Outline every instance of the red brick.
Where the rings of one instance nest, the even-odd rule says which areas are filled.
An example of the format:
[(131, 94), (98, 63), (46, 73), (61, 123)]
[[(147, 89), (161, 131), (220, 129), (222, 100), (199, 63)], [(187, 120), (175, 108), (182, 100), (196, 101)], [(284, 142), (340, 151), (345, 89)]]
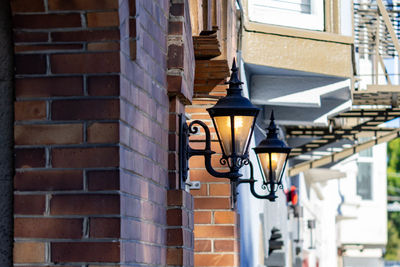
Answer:
[(183, 264), (183, 256), (184, 250), (181, 248), (167, 248), (167, 258), (166, 263), (169, 265), (173, 265), (182, 266)]
[(210, 224), (211, 222), (211, 212), (209, 211), (196, 211), (194, 214), (194, 223), (197, 224)]
[(182, 85), (182, 76), (177, 76), (167, 75), (168, 92), (175, 93), (177, 93), (181, 91)]
[(16, 125), (14, 128), (14, 139), (16, 145), (30, 145), (53, 144), (78, 144), (83, 142), (83, 129), (82, 124), (42, 124), (40, 125)]
[(199, 190), (192, 190), (190, 191), (193, 196), (206, 196), (208, 195), (207, 184), (202, 184)]
[(15, 43), (22, 42), (47, 42), (49, 38), (48, 39), (49, 34), (45, 32), (29, 32), (17, 31), (15, 32), (14, 33), (14, 41)]
[(30, 168), (45, 167), (46, 162), (45, 153), (44, 149), (37, 148), (31, 149), (26, 148), (22, 149), (23, 148), (17, 148), (19, 149), (15, 149), (15, 167), (18, 168)]
[(103, 194), (75, 194), (73, 195), (69, 194), (67, 195), (53, 195), (51, 199), (50, 206), (50, 210), (52, 215), (89, 215), (112, 214), (120, 214), (120, 200), (119, 195)]
[(234, 226), (219, 226), (209, 225), (211, 226), (205, 225), (196, 225), (195, 228), (194, 232), (195, 238), (233, 238), (234, 236)]
[(96, 43), (88, 43), (87, 47), (88, 51), (119, 51), (120, 47), (120, 46), (119, 42), (100, 42)]
[(167, 210), (167, 225), (172, 226), (182, 226), (183, 221), (182, 220), (182, 213), (185, 212), (181, 209), (171, 209)]
[(129, 15), (131, 16), (135, 16), (136, 14), (136, 0), (130, 0), (128, 1), (129, 7)]
[(119, 26), (119, 19), (118, 12), (93, 12), (87, 14), (87, 19), (88, 27), (108, 27)]
[(10, 2), (12, 10), (13, 13), (20, 12), (41, 12), (45, 11), (44, 7), (44, 3), (43, 0), (11, 0)]
[(114, 9), (118, 9), (118, 1), (116, 0), (71, 0), (67, 1), (61, 0), (49, 0), (49, 6), (50, 10), (101, 10)]
[(23, 120), (41, 120), (46, 119), (46, 102), (44, 101), (19, 101), (14, 103), (16, 104), (14, 105), (15, 109), (15, 119), (16, 121)]
[(14, 46), (14, 49), (15, 53), (24, 52), (31, 52), (38, 51), (49, 52), (53, 51), (70, 50), (72, 51), (77, 50), (83, 50), (83, 45), (81, 44), (40, 44), (36, 45), (18, 45)]
[(43, 214), (45, 211), (45, 196), (43, 195), (14, 195), (14, 214)]
[(167, 245), (170, 246), (183, 246), (184, 244), (183, 235), (183, 231), (185, 231), (181, 228), (176, 228), (178, 229), (167, 229)]
[(119, 123), (93, 123), (88, 126), (87, 131), (87, 141), (90, 143), (118, 143), (119, 141)]
[(234, 241), (232, 240), (214, 240), (214, 248), (215, 252), (234, 252), (235, 250)]
[(118, 52), (105, 52), (103, 53), (63, 54), (54, 54), (50, 56), (51, 65), (51, 69), (53, 73), (111, 73), (120, 71), (120, 57)]
[(136, 24), (136, 19), (134, 18), (130, 18), (129, 21), (129, 37), (132, 38), (136, 38), (137, 34), (136, 29), (137, 25)]
[(119, 190), (120, 186), (119, 175), (119, 171), (117, 170), (106, 170), (102, 171), (90, 171), (87, 173), (87, 177), (88, 189), (92, 191), (111, 190)]
[(169, 24), (168, 31), (169, 35), (182, 35), (183, 33), (183, 22), (177, 21), (178, 22), (170, 21)]
[(33, 242), (14, 242), (13, 253), (13, 262), (16, 263), (44, 263), (45, 261), (45, 243)]
[(52, 166), (56, 168), (83, 168), (106, 167), (118, 167), (119, 163), (119, 151), (118, 147), (97, 147), (95, 148), (56, 148), (52, 149)]
[(54, 262), (120, 262), (120, 246), (119, 242), (58, 242), (56, 243), (51, 243), (51, 261)]
[[(205, 160), (199, 157), (191, 157), (189, 161), (189, 166), (192, 168), (205, 168)], [(211, 166), (212, 166), (215, 168), (221, 168), (221, 170), (217, 170), (221, 172), (229, 171), (230, 170), (220, 163), (220, 155), (214, 155), (216, 156), (212, 156), (211, 162)], [(198, 138), (202, 140), (205, 139), (203, 138), (205, 137)], [(214, 182), (215, 180), (217, 178), (214, 178)]]
[(195, 198), (194, 203), (195, 209), (230, 209), (231, 207), (229, 198)]
[(47, 218), (14, 218), (14, 236), (20, 238), (82, 238), (83, 219), (69, 219)]
[(209, 194), (212, 196), (230, 196), (231, 194), (231, 187), (229, 183), (225, 183), (227, 184), (209, 184)]
[(215, 211), (214, 216), (214, 220), (216, 224), (235, 224), (235, 220), (236, 214), (234, 211)]
[(184, 16), (184, 4), (172, 4), (170, 8), (170, 13), (174, 16)]
[(110, 119), (119, 119), (119, 99), (90, 99), (88, 100), (59, 100), (53, 101), (52, 106), (52, 120), (87, 120)]
[(16, 74), (42, 74), (46, 73), (46, 59), (45, 55), (41, 54), (21, 55), (16, 54), (18, 55), (15, 55), (15, 62)]
[(211, 252), (211, 241), (209, 240), (196, 240), (195, 243), (194, 248), (195, 252)]
[(68, 42), (75, 41), (73, 42), (84, 41), (102, 41), (119, 40), (120, 38), (120, 34), (119, 30), (95, 30), (91, 29), (93, 30), (78, 31), (58, 32), (52, 32), (51, 34), (53, 42)]
[(183, 69), (184, 59), (184, 49), (183, 45), (177, 46), (179, 45), (169, 45), (168, 50), (168, 68), (176, 68)]
[(190, 209), (191, 209), (192, 202), (192, 198), (190, 194), (187, 192), (183, 190), (168, 190), (167, 195), (167, 202), (168, 206), (179, 206), (186, 207)]
[(88, 94), (92, 96), (118, 96), (120, 91), (119, 88), (120, 90), (119, 76), (90, 76), (87, 81), (88, 85)]
[(194, 262), (195, 266), (236, 266), (235, 264), (234, 255), (232, 254), (195, 254), (194, 257)]
[(204, 169), (194, 169), (196, 170), (191, 169), (190, 172), (190, 176), (192, 181), (199, 181), (204, 183), (205, 182), (215, 182), (216, 180), (216, 178), (210, 174)]
[(16, 190), (21, 191), (40, 191), (67, 190), (78, 190), (83, 189), (83, 178), (82, 171), (72, 170), (42, 170), (38, 171), (29, 171), (17, 172), (14, 178), (14, 186)]
[(132, 39), (130, 40), (129, 41), (129, 47), (130, 59), (132, 60), (136, 60), (137, 52), (137, 43), (136, 39)]
[(170, 171), (168, 174), (168, 179), (169, 187), (172, 189), (178, 189), (180, 185), (180, 182), (179, 173), (175, 171), (173, 172)]
[(14, 15), (13, 20), (14, 24), (14, 28), (19, 29), (41, 29), (60, 28), (64, 28), (81, 27), (81, 19), (80, 14), (41, 14), (35, 15), (31, 14), (29, 15)]
[(28, 78), (16, 79), (16, 97), (40, 97), (63, 96), (78, 96), (83, 95), (83, 81), (82, 77), (48, 77), (44, 78)]
[(120, 230), (121, 226), (120, 228), (121, 223), (119, 218), (90, 218), (90, 227), (89, 225), (90, 232), (89, 236), (93, 238), (119, 238), (121, 234)]

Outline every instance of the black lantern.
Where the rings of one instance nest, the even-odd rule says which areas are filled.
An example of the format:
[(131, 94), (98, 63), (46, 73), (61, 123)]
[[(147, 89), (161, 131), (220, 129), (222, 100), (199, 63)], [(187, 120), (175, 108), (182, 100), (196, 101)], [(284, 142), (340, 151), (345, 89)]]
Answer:
[[(228, 178), (233, 182), (237, 182), (240, 176), (239, 169), (248, 162), (248, 153), (249, 145), (255, 124), (255, 121), (260, 109), (255, 106), (246, 98), (242, 96), (241, 82), (238, 77), (238, 69), (234, 60), (232, 66), (232, 73), (230, 79), (227, 83), (229, 86), (226, 96), (218, 100), (215, 106), (207, 109), (213, 122), (215, 129), (223, 154), (220, 160), (221, 164), (229, 166), (229, 172), (217, 172), (211, 165), (211, 155), (215, 153), (211, 148), (211, 137), (209, 129), (206, 124), (201, 121), (196, 120), (187, 125), (182, 115), (181, 117), (180, 138), (180, 149), (181, 157), (180, 165), (181, 183), (185, 182), (187, 178), (188, 168), (188, 160), (191, 156), (202, 155), (205, 159), (205, 166), (208, 172), (215, 177), (220, 178)], [(201, 126), (204, 130), (205, 134), (205, 149), (192, 149), (189, 145), (188, 135), (199, 132), (197, 125)]]
[(223, 154), (222, 161), (227, 164), (232, 172), (237, 172), (244, 164), (248, 159), (248, 152), (250, 141), (255, 125), (255, 121), (260, 109), (256, 107), (246, 98), (242, 96), (241, 82), (238, 77), (238, 70), (234, 59), (232, 69), (232, 73), (228, 83), (229, 85), (226, 96), (218, 101), (215, 106), (207, 109), (215, 127), (218, 138)]
[(256, 193), (254, 187), (255, 181), (253, 175), (253, 170), (251, 164), (251, 178), (248, 180), (250, 184), (250, 188), (253, 195), (258, 198), (274, 201), (277, 197), (275, 194), (279, 187), (282, 187), (282, 178), (291, 148), (286, 145), (283, 141), (278, 138), (277, 129), (274, 120), (274, 116), (272, 111), (270, 120), (271, 120), (268, 130), (267, 136), (258, 146), (254, 148), (255, 153), (256, 153), (262, 176), (262, 188), (269, 191), (269, 195), (262, 196)]

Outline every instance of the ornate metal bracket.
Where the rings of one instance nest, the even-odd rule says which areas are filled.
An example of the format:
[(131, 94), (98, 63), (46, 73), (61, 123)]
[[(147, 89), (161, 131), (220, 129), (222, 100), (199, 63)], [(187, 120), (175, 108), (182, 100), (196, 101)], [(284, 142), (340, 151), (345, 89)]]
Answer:
[[(260, 195), (256, 192), (255, 187), (255, 183), (258, 181), (254, 179), (254, 168), (252, 163), (249, 159), (248, 163), (250, 164), (248, 164), (250, 168), (250, 179), (240, 179), (235, 183), (238, 185), (244, 183), (249, 183), (251, 194), (252, 192), (253, 196), (259, 199), (267, 199), (272, 202), (274, 202), (277, 197), (275, 194), (278, 189), (279, 188), (283, 189), (283, 187), (280, 183), (279, 185), (271, 184), (269, 188), (268, 188), (268, 184), (266, 184), (263, 180), (263, 184), (261, 185), (261, 189), (266, 190), (266, 189), (270, 190), (268, 195)], [(232, 191), (232, 195), (235, 195), (235, 200), (237, 195), (236, 191)]]
[[(208, 127), (204, 122), (197, 120), (193, 121), (188, 125), (185, 118), (183, 114), (178, 115), (180, 119), (179, 132), (179, 156), (180, 160), (179, 165), (179, 171), (181, 183), (181, 188), (183, 188), (188, 177), (188, 173), (189, 169), (188, 162), (191, 156), (204, 156), (206, 170), (213, 176), (217, 178), (227, 178), (233, 181), (237, 181), (242, 175), (234, 168), (230, 168), (230, 172), (221, 172), (217, 171), (212, 167), (211, 162), (211, 156), (216, 153), (211, 150), (211, 136), (210, 131)], [(205, 133), (205, 140), (202, 141), (206, 144), (204, 149), (194, 149), (190, 147), (189, 142), (189, 137), (191, 134), (195, 134), (199, 132), (199, 126), (202, 127)], [(222, 158), (220, 161), (223, 166), (229, 164), (229, 160)]]

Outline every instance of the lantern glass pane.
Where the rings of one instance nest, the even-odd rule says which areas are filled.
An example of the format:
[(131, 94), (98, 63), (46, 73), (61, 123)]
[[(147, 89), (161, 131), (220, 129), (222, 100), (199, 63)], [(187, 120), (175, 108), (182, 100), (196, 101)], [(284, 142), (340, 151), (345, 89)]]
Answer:
[[(234, 123), (235, 147), (235, 151), (237, 155), (243, 155), (247, 146), (250, 136), (251, 129), (253, 125), (254, 117), (252, 116), (234, 116)], [(232, 142), (232, 135), (231, 116), (218, 116), (214, 117), (216, 129), (217, 129), (222, 146), (226, 156), (232, 155), (233, 151)]]
[[(287, 155), (286, 153), (261, 153), (257, 154), (261, 168), (263, 172), (267, 183), (271, 181), (275, 183), (279, 183), (280, 176), (286, 161)], [(272, 170), (272, 173), (269, 171)]]

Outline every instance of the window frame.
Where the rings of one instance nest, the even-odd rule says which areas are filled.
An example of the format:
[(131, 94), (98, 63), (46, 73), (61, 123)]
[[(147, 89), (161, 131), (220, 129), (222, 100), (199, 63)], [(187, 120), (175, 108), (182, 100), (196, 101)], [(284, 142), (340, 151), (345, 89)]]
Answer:
[(266, 0), (249, 0), (248, 4), (249, 10), (249, 20), (254, 22), (297, 28), (309, 30), (324, 31), (325, 27), (324, 1), (318, 0), (310, 0), (311, 8), (311, 14), (297, 13), (289, 11), (281, 10), (272, 10), (267, 7), (266, 8), (259, 5)]

